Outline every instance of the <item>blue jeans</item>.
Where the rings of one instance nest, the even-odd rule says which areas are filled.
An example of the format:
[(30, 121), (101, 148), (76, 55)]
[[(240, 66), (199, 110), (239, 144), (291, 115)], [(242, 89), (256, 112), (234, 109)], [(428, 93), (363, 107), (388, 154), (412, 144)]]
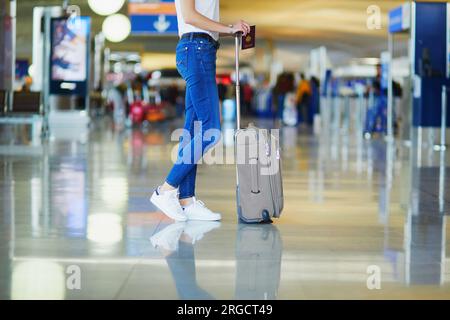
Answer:
[(220, 140), (220, 116), (218, 91), (216, 83), (216, 58), (217, 48), (213, 42), (202, 38), (188, 39), (179, 40), (176, 50), (176, 63), (178, 71), (186, 82), (185, 113), (185, 134), (181, 137), (177, 160), (166, 179), (168, 184), (179, 189), (179, 198), (183, 199), (195, 196), (195, 187), (197, 164), (201, 157)]

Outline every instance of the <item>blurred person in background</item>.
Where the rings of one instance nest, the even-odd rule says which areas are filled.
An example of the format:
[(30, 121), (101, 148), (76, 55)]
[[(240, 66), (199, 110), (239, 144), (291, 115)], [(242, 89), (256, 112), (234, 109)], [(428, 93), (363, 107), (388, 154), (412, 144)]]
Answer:
[[(179, 148), (178, 158), (163, 184), (154, 191), (151, 197), (151, 202), (170, 218), (177, 221), (196, 220), (207, 220), (212, 221), (221, 219), (221, 215), (208, 209), (203, 202), (195, 199), (195, 190), (197, 167), (197, 163), (206, 151), (213, 147), (220, 139), (220, 115), (218, 91), (216, 81), (216, 58), (219, 45), (218, 39), (220, 34), (231, 36), (241, 31), (245, 36), (250, 30), (249, 24), (241, 20), (229, 25), (219, 23), (219, 0), (175, 0), (180, 40), (176, 49), (176, 63), (178, 71), (186, 82), (185, 123), (184, 129), (189, 133), (189, 140), (181, 136)], [(203, 139), (203, 132), (219, 133), (210, 140)], [(201, 126), (200, 132), (194, 131), (194, 122), (200, 122)], [(186, 155), (190, 159), (185, 159)]]
[(175, 107), (176, 105), (176, 114), (177, 118), (181, 118), (183, 114), (183, 110), (185, 106), (185, 97), (184, 99), (185, 94), (184, 90), (183, 90), (179, 88), (177, 93), (176, 102)]
[(281, 119), (282, 117), (282, 109), (283, 103), (280, 103), (280, 99), (285, 100), (281, 98), (280, 89), (281, 85), (282, 77), (281, 75), (278, 75), (275, 85), (272, 90), (272, 92), (273, 102), (272, 100), (275, 117), (277, 119)]
[(310, 110), (308, 120), (310, 124), (313, 124), (315, 115), (320, 113), (320, 81), (317, 77), (313, 76), (312, 76), (310, 81), (311, 89)]
[(294, 91), (294, 75), (291, 73), (283, 73), (278, 76), (276, 84), (273, 90), (273, 101), (276, 112), (276, 118), (281, 120), (283, 118), (284, 102), (286, 94), (290, 92)]
[(118, 85), (120, 86), (110, 88), (107, 92), (107, 103), (112, 106), (113, 116), (114, 125), (115, 129), (120, 130), (124, 128), (127, 113), (124, 98), (125, 100), (125, 93), (127, 89), (125, 84)]
[(179, 89), (177, 85), (173, 84), (171, 84), (167, 89), (167, 93), (166, 101), (167, 101), (173, 106), (175, 106), (177, 101), (177, 97), (179, 96)]
[(219, 81), (218, 86), (217, 84), (218, 90), (219, 103), (220, 115), (220, 119), (222, 123), (223, 106), (223, 103), (227, 96), (227, 86), (221, 81)]
[(253, 95), (254, 94), (253, 89), (249, 82), (245, 82), (243, 86), (242, 94), (243, 108), (243, 114), (246, 115), (251, 115), (252, 111), (252, 107)]
[(23, 80), (23, 84), (20, 91), (25, 92), (31, 92), (31, 87), (33, 83), (33, 81), (32, 77), (28, 76), (25, 76)]
[(304, 73), (300, 73), (300, 80), (299, 84), (297, 88), (296, 99), (297, 106), (298, 108), (299, 122), (303, 121), (305, 124), (308, 123), (309, 105), (310, 98), (312, 94), (311, 86), (309, 81), (306, 78)]
[(218, 85), (218, 89), (219, 101), (221, 105), (226, 98), (227, 92), (227, 87), (223, 82), (219, 82)]

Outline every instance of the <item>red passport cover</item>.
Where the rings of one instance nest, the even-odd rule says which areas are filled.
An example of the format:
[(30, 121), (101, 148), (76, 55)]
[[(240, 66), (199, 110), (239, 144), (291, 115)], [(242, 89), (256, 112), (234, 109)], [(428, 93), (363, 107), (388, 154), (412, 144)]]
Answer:
[(250, 26), (250, 31), (247, 35), (243, 36), (242, 37), (242, 50), (250, 49), (255, 47), (256, 26)]

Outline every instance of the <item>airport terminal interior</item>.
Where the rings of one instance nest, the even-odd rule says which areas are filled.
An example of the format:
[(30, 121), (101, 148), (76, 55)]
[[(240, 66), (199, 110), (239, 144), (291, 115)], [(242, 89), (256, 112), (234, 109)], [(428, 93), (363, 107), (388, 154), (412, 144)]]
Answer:
[(229, 299), (233, 300), (382, 299), (450, 299), (450, 188), (450, 110), (447, 96), (450, 85), (450, 6), (445, 1), (257, 0), (221, 0), (220, 19), (226, 24), (242, 19), (256, 26), (256, 47), (240, 51), (241, 128), (250, 124), (271, 131), (279, 138), (284, 205), (281, 215), (270, 223), (245, 223), (238, 218), (236, 196), (235, 131), (237, 123), (235, 91), (235, 43), (233, 37), (221, 38), (217, 57), (216, 78), (221, 114), (222, 141), (209, 154), (216, 164), (204, 159), (198, 167), (196, 197), (222, 216), (222, 220), (174, 222), (149, 201), (152, 192), (165, 180), (177, 153), (178, 138), (173, 135), (184, 124), (185, 84), (176, 69), (175, 48), (179, 39), (174, 0), (72, 0), (1, 0), (0, 5), (0, 246), (0, 299)]

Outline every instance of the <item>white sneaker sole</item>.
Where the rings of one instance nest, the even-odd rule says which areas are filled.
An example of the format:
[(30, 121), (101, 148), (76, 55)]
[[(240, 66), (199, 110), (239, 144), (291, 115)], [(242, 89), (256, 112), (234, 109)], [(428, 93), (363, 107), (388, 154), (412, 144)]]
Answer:
[(150, 199), (150, 202), (154, 204), (157, 208), (161, 210), (165, 215), (174, 220), (177, 221), (183, 222), (188, 220), (189, 219), (185, 216), (175, 215), (169, 210), (165, 209), (163, 205), (160, 202), (157, 195), (154, 193), (153, 193)]

